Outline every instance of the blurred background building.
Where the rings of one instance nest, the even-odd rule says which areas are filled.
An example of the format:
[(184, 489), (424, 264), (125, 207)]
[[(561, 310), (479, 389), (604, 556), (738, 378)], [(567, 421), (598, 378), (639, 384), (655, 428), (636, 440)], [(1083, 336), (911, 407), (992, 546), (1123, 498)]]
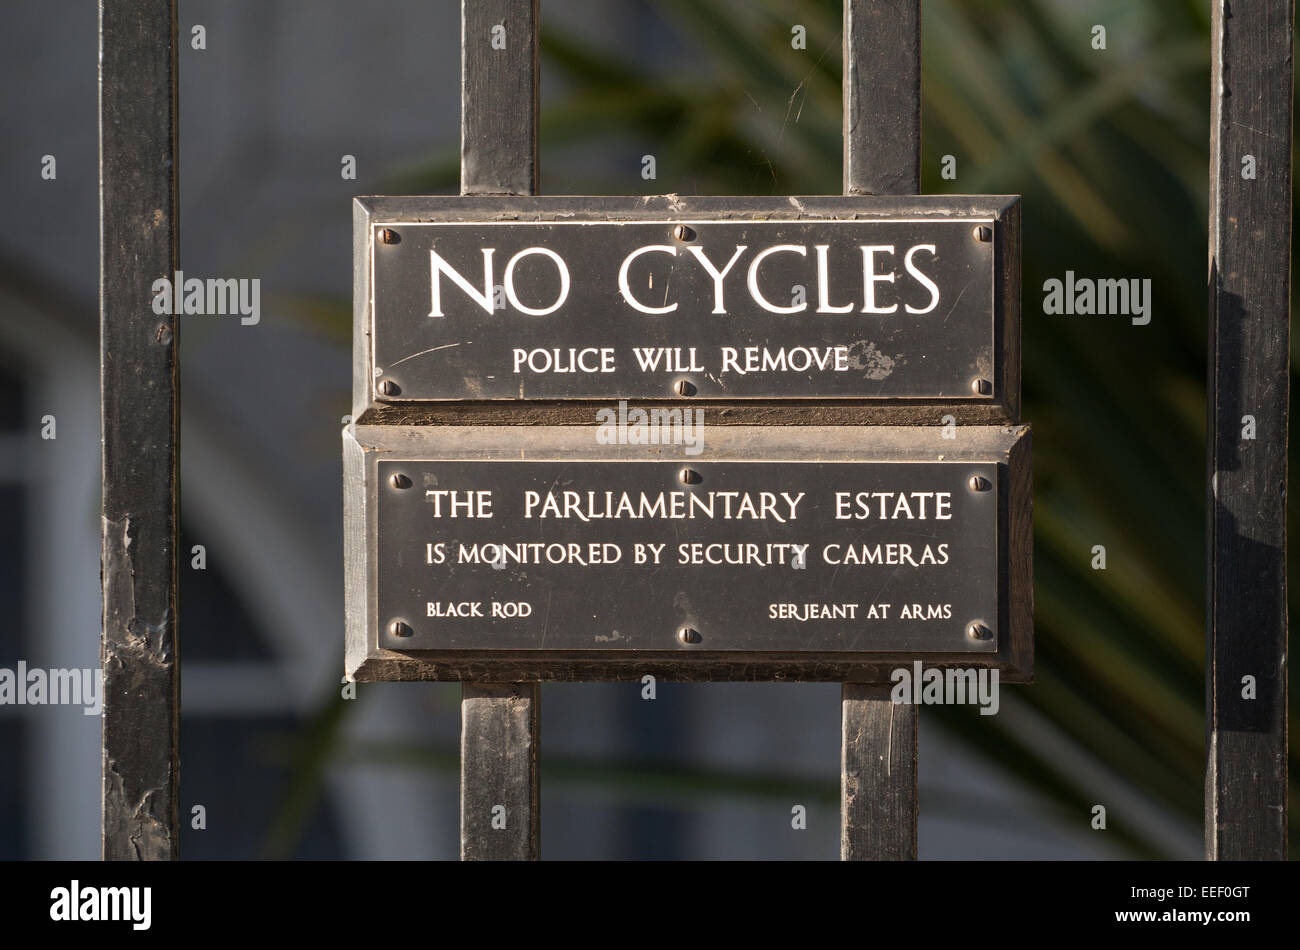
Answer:
[[(1024, 418), (1034, 423), (1038, 684), (1004, 689), (999, 715), (927, 707), (919, 729), (922, 858), (1194, 857), (1199, 855), (1203, 736), (1203, 531), (1206, 176), (1208, 172), (1208, 4), (1191, 0), (926, 0), (924, 189), (1025, 195)], [(340, 427), (350, 405), (351, 196), (456, 192), (459, 125), (459, 2), (448, 0), (181, 0), (181, 265), (189, 275), (261, 278), (262, 322), (191, 316), (183, 320), (183, 551), (203, 545), (207, 569), (182, 568), (182, 806), (206, 809), (206, 828), (184, 830), (184, 858), (454, 858), (458, 852), (458, 684), (363, 684), (343, 699)], [(96, 667), (99, 635), (96, 10), (86, 0), (10, 0), (0, 37), (0, 477), (0, 666)], [(840, 192), (840, 0), (543, 0), (542, 191), (554, 194), (803, 194)], [(652, 702), (634, 682), (543, 687), (543, 856), (549, 858), (835, 858), (838, 853), (839, 687), (833, 684), (660, 685)], [(98, 856), (99, 722), (77, 708), (0, 706), (0, 859)], [(1069, 269), (1081, 275), (1153, 279), (1153, 322), (1042, 315), (1041, 284)], [(808, 807), (807, 831), (790, 828), (792, 805)], [(1093, 805), (1107, 807), (1107, 830), (1091, 828)], [(56, 417), (57, 439), (41, 439), (43, 416)], [(56, 156), (57, 178), (41, 179), (43, 156)], [(642, 156), (656, 156), (656, 179), (642, 179)], [(1106, 546), (1107, 569), (1093, 570), (1094, 545)], [(1096, 24), (1107, 26), (1106, 50), (1092, 47)], [(944, 156), (955, 157), (956, 179), (941, 177)], [(356, 180), (341, 176), (345, 156), (355, 157)], [(795, 26), (806, 28), (806, 49), (791, 45)], [(201, 24), (205, 49), (188, 41)]]

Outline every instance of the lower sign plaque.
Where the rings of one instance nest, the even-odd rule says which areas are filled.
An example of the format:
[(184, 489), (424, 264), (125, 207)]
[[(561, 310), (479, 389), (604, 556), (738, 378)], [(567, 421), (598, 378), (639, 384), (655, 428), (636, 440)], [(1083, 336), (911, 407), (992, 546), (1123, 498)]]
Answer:
[(375, 550), (378, 645), (387, 650), (710, 651), (989, 653), (999, 649), (999, 465), (967, 461), (884, 462), (704, 461), (493, 461), (388, 459), (377, 462)]

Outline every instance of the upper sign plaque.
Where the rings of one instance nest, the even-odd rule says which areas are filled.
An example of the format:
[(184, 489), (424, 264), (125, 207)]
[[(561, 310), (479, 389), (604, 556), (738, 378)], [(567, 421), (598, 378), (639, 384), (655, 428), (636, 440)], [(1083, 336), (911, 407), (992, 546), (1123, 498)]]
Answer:
[(357, 200), (357, 407), (437, 400), (698, 399), (732, 400), (849, 399), (870, 401), (986, 405), (1014, 419), (1018, 401), (1019, 199), (1002, 197), (668, 198), (363, 198)]

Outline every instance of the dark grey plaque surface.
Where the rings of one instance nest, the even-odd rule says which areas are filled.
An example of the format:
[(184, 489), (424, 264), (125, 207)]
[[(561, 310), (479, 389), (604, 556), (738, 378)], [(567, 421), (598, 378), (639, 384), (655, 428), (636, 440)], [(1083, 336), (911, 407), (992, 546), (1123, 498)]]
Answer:
[[(999, 606), (998, 465), (978, 462), (590, 461), (432, 461), (382, 459), (378, 464), (375, 549), (378, 645), (389, 650), (748, 651), (979, 653), (997, 651)], [(987, 640), (968, 634), (975, 623), (988, 627)], [(650, 545), (661, 545), (656, 563)]]
[(1007, 398), (1004, 376), (1018, 344), (1018, 315), (1005, 327), (1007, 303), (1001, 272), (1019, 257), (1018, 218), (1001, 213), (1014, 199), (983, 199), (974, 206), (936, 198), (844, 199), (800, 213), (785, 200), (733, 199), (744, 211), (725, 211), (700, 199), (677, 213), (631, 212), (626, 207), (586, 208), (585, 214), (567, 213), (590, 199), (511, 199), (523, 212), (457, 199), (409, 199), (410, 211), (380, 206), (359, 217), (357, 238), (365, 289), (358, 303), (369, 348), (363, 372), (371, 401), (393, 404), (421, 401), (622, 398), (919, 400), (996, 403)]

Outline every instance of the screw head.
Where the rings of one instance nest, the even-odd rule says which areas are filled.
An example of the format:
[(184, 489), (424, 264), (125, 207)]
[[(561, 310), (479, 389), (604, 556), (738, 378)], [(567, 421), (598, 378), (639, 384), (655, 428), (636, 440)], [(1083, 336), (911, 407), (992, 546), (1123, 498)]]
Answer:
[(673, 237), (677, 240), (685, 242), (694, 240), (696, 234), (693, 229), (683, 224), (679, 224), (673, 230)]
[(686, 397), (695, 395), (697, 391), (697, 387), (689, 380), (683, 379), (677, 382), (675, 386), (675, 391), (680, 395)]
[(971, 490), (977, 492), (986, 492), (992, 490), (992, 483), (987, 479), (978, 475), (969, 477), (968, 485)]
[(689, 468), (682, 468), (679, 473), (679, 479), (682, 484), (691, 485), (701, 483), (702, 477), (699, 472)]
[(986, 625), (977, 621), (968, 625), (966, 633), (969, 638), (976, 641), (985, 642), (993, 639), (993, 631)]
[(977, 242), (984, 243), (988, 243), (992, 241), (993, 237), (993, 229), (988, 226), (977, 226), (972, 229), (972, 235)]
[(390, 476), (389, 482), (393, 488), (401, 490), (411, 488), (412, 482), (410, 478), (404, 474), (400, 473), (395, 473)]
[(680, 642), (689, 645), (697, 644), (702, 642), (702, 637), (698, 630), (691, 627), (684, 627), (680, 628), (677, 635)]
[(406, 622), (399, 620), (395, 620), (390, 623), (388, 630), (393, 637), (404, 638), (413, 636), (413, 630)]
[(987, 396), (992, 395), (993, 390), (993, 386), (990, 380), (983, 378), (976, 378), (971, 381), (970, 387), (973, 393), (980, 396)]
[(388, 397), (394, 397), (400, 394), (401, 390), (399, 386), (393, 381), (389, 379), (385, 379), (380, 382), (377, 388), (380, 395)]
[(401, 237), (398, 232), (391, 228), (382, 228), (379, 233), (379, 238), (382, 243), (392, 245), (400, 243)]

